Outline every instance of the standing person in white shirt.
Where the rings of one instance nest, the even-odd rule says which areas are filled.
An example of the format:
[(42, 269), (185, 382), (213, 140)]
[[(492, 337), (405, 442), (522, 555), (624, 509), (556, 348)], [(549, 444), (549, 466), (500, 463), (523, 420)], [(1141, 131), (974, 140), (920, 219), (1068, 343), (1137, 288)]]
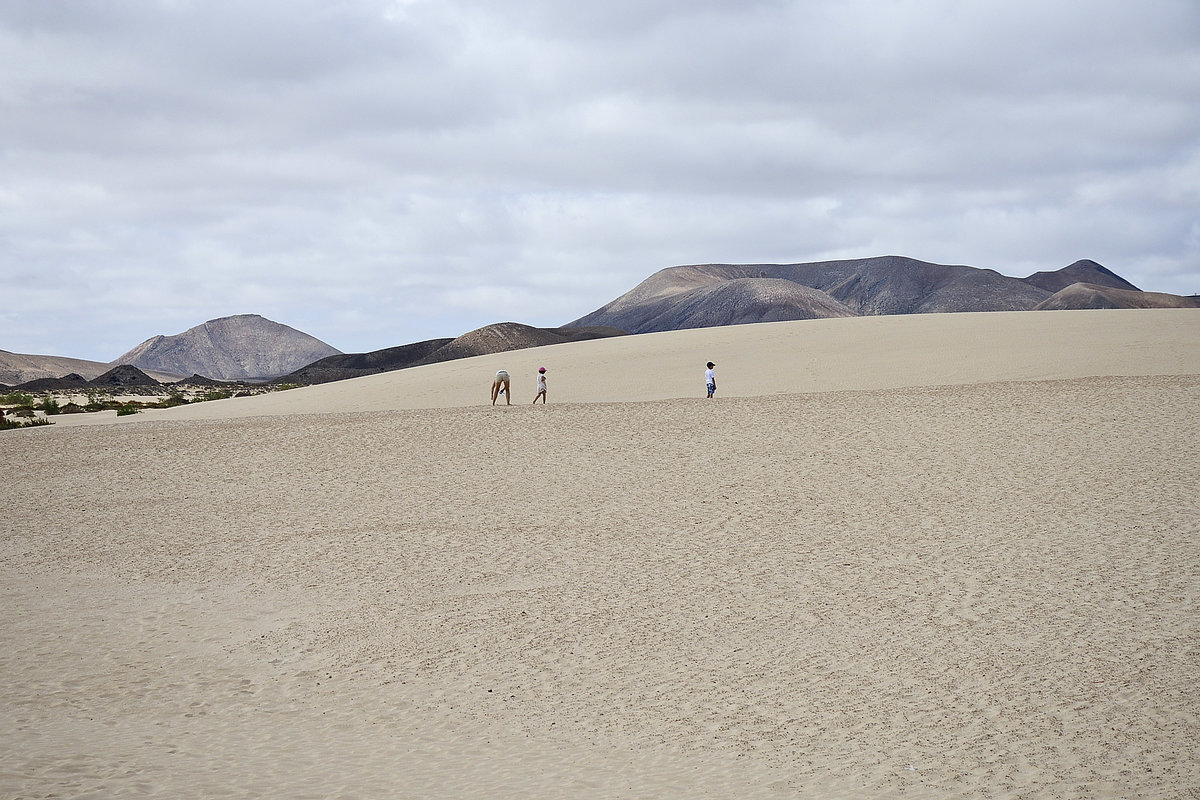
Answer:
[(707, 389), (707, 397), (711, 399), (714, 395), (716, 390), (715, 369), (714, 371), (715, 364), (711, 361), (707, 363), (707, 369), (705, 373), (705, 378)]
[(544, 405), (546, 402), (547, 389), (546, 378), (546, 367), (539, 367), (537, 379), (537, 393), (533, 401), (534, 405), (540, 397)]

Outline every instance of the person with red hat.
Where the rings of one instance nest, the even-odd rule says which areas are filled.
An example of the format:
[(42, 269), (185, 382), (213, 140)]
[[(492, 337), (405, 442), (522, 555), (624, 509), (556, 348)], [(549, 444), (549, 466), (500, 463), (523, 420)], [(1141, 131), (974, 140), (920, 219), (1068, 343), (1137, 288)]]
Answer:
[(533, 403), (534, 405), (540, 397), (544, 405), (546, 402), (547, 391), (546, 378), (546, 369), (544, 366), (538, 368), (537, 385), (537, 394), (534, 399)]

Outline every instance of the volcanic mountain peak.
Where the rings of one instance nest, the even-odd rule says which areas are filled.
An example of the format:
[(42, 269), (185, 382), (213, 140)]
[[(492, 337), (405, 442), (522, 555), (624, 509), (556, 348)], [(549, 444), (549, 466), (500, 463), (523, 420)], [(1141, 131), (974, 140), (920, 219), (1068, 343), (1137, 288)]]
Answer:
[(140, 368), (184, 375), (197, 374), (221, 380), (255, 380), (283, 375), (327, 356), (339, 354), (338, 350), (310, 335), (255, 314), (247, 314), (214, 319), (173, 336), (155, 335), (115, 360), (113, 364), (131, 364)]

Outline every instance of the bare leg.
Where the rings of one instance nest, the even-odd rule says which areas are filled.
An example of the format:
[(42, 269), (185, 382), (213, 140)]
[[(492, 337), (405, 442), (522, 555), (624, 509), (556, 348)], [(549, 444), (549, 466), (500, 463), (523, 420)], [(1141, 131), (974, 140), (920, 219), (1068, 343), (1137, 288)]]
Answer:
[(494, 381), (491, 392), (491, 397), (492, 405), (494, 406), (498, 397), (499, 390), (501, 385), (499, 381)]

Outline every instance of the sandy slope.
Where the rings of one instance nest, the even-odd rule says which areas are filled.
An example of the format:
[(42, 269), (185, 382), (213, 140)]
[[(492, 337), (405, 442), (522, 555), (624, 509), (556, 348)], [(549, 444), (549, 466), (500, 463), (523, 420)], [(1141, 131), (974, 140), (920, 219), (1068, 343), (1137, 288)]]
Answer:
[(533, 399), (537, 366), (548, 366), (551, 403), (637, 401), (703, 396), (704, 363), (716, 361), (720, 397), (748, 397), (774, 394), (1108, 375), (1155, 375), (1200, 372), (1200, 309), (1165, 309), (912, 315), (800, 321), (686, 330), (564, 344), (460, 360), (250, 398), (239, 398), (117, 418), (114, 412), (59, 417), (55, 424), (66, 425), (172, 419), (232, 418), (240, 416), (474, 406), (488, 403), (492, 376), (503, 367), (513, 376), (515, 402), (526, 403)]
[[(805, 334), (801, 355), (787, 325), (638, 337), (616, 352), (558, 360), (538, 354), (563, 379), (547, 408), (481, 406), (494, 359), (464, 370), (357, 380), (339, 402), (382, 403), (474, 392), (476, 406), (320, 414), (324, 392), (284, 392), (267, 405), (205, 404), (268, 415), (8, 431), (0, 439), (8, 471), (0, 489), (0, 796), (145, 797), (1188, 797), (1200, 794), (1200, 616), (1200, 370), (1193, 312), (1087, 312), (932, 319), (921, 335), (906, 317), (867, 332), (852, 326)], [(696, 394), (694, 360), (715, 359), (727, 397), (592, 403), (606, 392)], [(606, 364), (625, 368), (607, 384), (589, 379)], [(905, 380), (900, 387), (857, 391), (858, 382)], [(1046, 320), (1047, 328), (1028, 335), (1017, 322)], [(654, 362), (655, 383), (636, 379)]]

